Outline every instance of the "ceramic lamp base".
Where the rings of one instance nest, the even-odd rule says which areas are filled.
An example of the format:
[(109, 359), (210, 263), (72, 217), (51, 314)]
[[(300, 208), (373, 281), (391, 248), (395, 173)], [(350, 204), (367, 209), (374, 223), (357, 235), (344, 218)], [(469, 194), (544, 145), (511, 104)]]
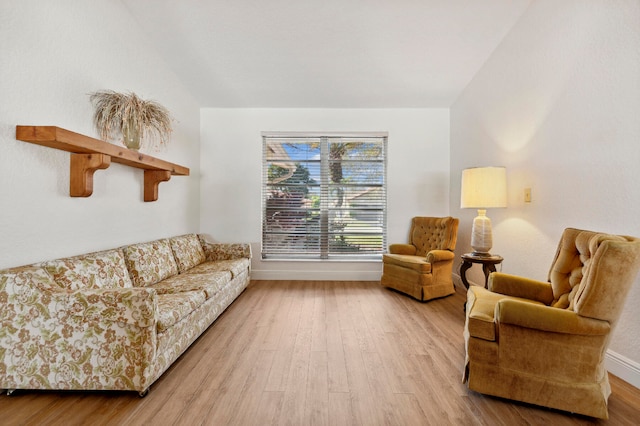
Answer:
[(474, 218), (472, 229), (471, 245), (476, 255), (489, 255), (489, 252), (492, 247), (492, 235), (491, 220), (486, 215), (486, 210), (482, 209), (478, 209), (478, 216)]

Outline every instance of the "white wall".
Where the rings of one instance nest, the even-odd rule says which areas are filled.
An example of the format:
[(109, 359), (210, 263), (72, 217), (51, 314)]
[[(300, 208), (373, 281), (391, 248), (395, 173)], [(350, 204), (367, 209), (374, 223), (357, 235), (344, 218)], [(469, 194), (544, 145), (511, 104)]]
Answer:
[[(2, 0), (0, 9), (0, 268), (14, 266), (198, 230), (199, 216), (199, 108), (164, 62), (150, 50), (147, 41), (120, 1), (24, 0)], [(192, 177), (174, 176), (171, 180), (160, 184), (158, 202), (142, 202), (142, 171), (117, 164), (94, 174), (94, 194), (88, 198), (69, 198), (69, 153), (15, 140), (15, 125), (53, 125), (90, 136), (97, 137), (92, 124), (93, 111), (87, 93), (102, 89), (133, 91), (143, 97), (158, 100), (172, 112), (177, 121), (169, 150), (149, 154), (191, 168)]]
[[(469, 251), (470, 229), (475, 211), (459, 209), (460, 176), (462, 169), (470, 166), (503, 165), (508, 168), (509, 208), (487, 211), (494, 224), (494, 252), (505, 256), (503, 271), (545, 280), (560, 236), (566, 226), (606, 232), (640, 236), (640, 200), (638, 189), (640, 172), (640, 1), (599, 2), (539, 0), (533, 3), (451, 108), (451, 213), (461, 218), (457, 254)], [(640, 387), (640, 280), (636, 280), (610, 347), (610, 358), (621, 354), (627, 370), (615, 373)], [(532, 204), (524, 204), (523, 190), (526, 186), (532, 188)], [(482, 276), (475, 271), (474, 282), (481, 282)]]
[(296, 262), (260, 261), (261, 224), (262, 144), (261, 131), (388, 131), (388, 242), (405, 242), (408, 236), (410, 217), (418, 215), (448, 215), (449, 198), (449, 113), (447, 109), (203, 109), (201, 115), (201, 168), (202, 172), (201, 193), (201, 232), (208, 234), (215, 240), (225, 242), (251, 242), (254, 258), (252, 273), (253, 279), (291, 279), (380, 280), (381, 262), (348, 262), (302, 261)]

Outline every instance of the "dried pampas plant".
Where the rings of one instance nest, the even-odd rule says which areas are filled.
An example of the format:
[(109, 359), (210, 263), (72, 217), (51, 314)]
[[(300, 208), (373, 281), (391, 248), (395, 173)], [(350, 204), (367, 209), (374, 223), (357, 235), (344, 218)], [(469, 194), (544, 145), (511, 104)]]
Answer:
[(126, 139), (134, 139), (139, 138), (144, 146), (157, 149), (168, 144), (172, 130), (172, 118), (168, 110), (163, 106), (155, 101), (142, 99), (132, 92), (128, 93), (119, 93), (114, 91), (107, 90), (90, 93), (90, 100), (95, 109), (94, 118), (94, 124), (102, 140), (113, 142), (117, 141), (132, 149), (140, 148), (133, 146), (127, 146)]

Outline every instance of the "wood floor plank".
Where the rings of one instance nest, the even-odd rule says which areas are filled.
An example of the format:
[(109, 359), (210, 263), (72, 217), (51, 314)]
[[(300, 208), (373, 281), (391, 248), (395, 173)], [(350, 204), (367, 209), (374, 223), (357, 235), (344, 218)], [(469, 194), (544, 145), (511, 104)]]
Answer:
[(394, 393), (396, 410), (403, 413), (402, 419), (405, 426), (427, 426), (431, 425), (436, 426), (443, 424), (441, 418), (429, 418), (422, 409), (416, 395), (412, 393)]
[[(213, 397), (205, 392), (201, 392), (198, 398), (194, 399), (188, 409), (180, 418), (179, 424), (197, 424), (201, 418), (205, 417), (210, 424), (233, 424), (238, 416), (246, 413), (246, 405), (252, 401), (259, 401), (266, 377), (266, 373), (260, 369), (268, 371), (273, 359), (273, 353), (249, 349), (244, 355), (237, 368), (227, 374), (217, 394)], [(241, 413), (244, 408), (245, 412)]]
[(465, 292), (460, 288), (451, 296), (422, 303), (400, 293), (383, 288), (376, 282), (296, 281), (253, 281), (247, 289), (218, 319), (153, 385), (146, 398), (139, 398), (136, 392), (88, 392), (18, 391), (12, 396), (0, 395), (0, 424), (5, 425), (183, 425), (394, 425), (568, 425), (636, 425), (640, 416), (640, 390), (610, 374), (612, 393), (609, 399), (609, 422), (479, 394), (468, 390), (461, 380), (464, 361), (463, 329)]
[[(183, 411), (178, 419), (180, 424), (195, 424), (206, 412), (206, 418), (214, 424), (227, 424), (236, 414), (242, 400), (243, 391), (256, 373), (254, 369), (263, 352), (259, 349), (265, 327), (246, 327), (252, 332), (240, 333), (229, 347), (223, 358), (218, 360), (222, 367), (205, 371), (204, 385), (198, 388), (198, 392)], [(214, 389), (219, 390), (214, 399), (203, 389)], [(229, 359), (236, 360), (231, 363), (223, 362)], [(257, 322), (248, 321), (249, 324), (257, 324)]]
[(391, 322), (387, 312), (375, 308), (378, 304), (371, 303), (361, 305), (367, 325), (373, 334), (376, 345), (376, 350), (379, 354), (384, 365), (387, 374), (388, 386), (396, 393), (401, 393), (410, 392), (409, 385), (410, 381), (409, 378), (412, 372), (410, 364), (406, 360), (409, 354), (411, 354), (409, 345), (402, 343), (400, 337), (404, 335), (405, 331), (401, 326), (394, 326), (390, 327), (386, 326)]
[(243, 388), (240, 392), (239, 396), (235, 396), (239, 401), (236, 411), (230, 423), (241, 425), (251, 424), (254, 419), (262, 417), (262, 414), (258, 410), (271, 366), (273, 362), (275, 351), (260, 351), (253, 367), (247, 379)]
[(308, 379), (306, 388), (305, 407), (303, 422), (312, 425), (329, 425), (329, 410), (328, 363), (327, 351), (311, 351), (310, 355)]
[(296, 336), (288, 374), (285, 388), (283, 406), (279, 423), (284, 424), (298, 425), (304, 423), (305, 410), (310, 363), (311, 351), (311, 328), (299, 328)]
[(281, 414), (284, 400), (284, 392), (280, 392), (265, 391), (262, 394), (255, 419), (247, 425), (263, 426), (272, 425), (276, 425)]
[[(16, 390), (12, 396), (8, 396), (3, 392), (0, 396), (0, 416), (6, 424), (14, 425), (23, 424), (28, 424), (32, 416), (42, 412), (56, 411), (57, 409), (55, 405), (62, 395), (54, 396), (53, 392), (30, 391)], [(28, 406), (30, 410), (21, 409)]]
[(369, 379), (366, 369), (362, 351), (356, 335), (356, 330), (352, 328), (342, 329), (343, 342), (349, 387), (353, 412), (356, 422), (363, 425), (384, 424), (384, 417), (373, 397), (373, 393), (370, 386)]
[(292, 298), (287, 314), (286, 319), (281, 325), (282, 329), (278, 342), (276, 354), (270, 373), (267, 385), (265, 391), (285, 391), (291, 364), (302, 311), (298, 296)]
[(272, 301), (270, 304), (277, 307), (271, 319), (264, 324), (268, 331), (263, 340), (262, 347), (263, 350), (277, 350), (280, 344), (280, 340), (283, 333), (288, 322), (288, 314), (291, 308), (291, 305), (294, 301), (293, 297), (282, 295), (284, 296), (278, 298), (276, 304)]
[(404, 423), (402, 421), (404, 413), (401, 412), (396, 405), (395, 395), (392, 390), (388, 385), (389, 381), (387, 372), (388, 368), (384, 365), (377, 352), (362, 352), (363, 362), (363, 367), (367, 373), (370, 389), (378, 410), (381, 414), (383, 419), (383, 424), (395, 425)]
[[(83, 401), (80, 394), (73, 392), (65, 392), (62, 398), (56, 398), (46, 409), (32, 412), (24, 422), (24, 424), (34, 424), (32, 425), (60, 423), (61, 419), (65, 412), (69, 412), (73, 406)], [(69, 421), (70, 424), (80, 424), (81, 419), (75, 416), (75, 413)]]
[(328, 409), (329, 415), (328, 424), (332, 426), (346, 426), (357, 425), (356, 416), (354, 413), (352, 403), (351, 394), (347, 392), (330, 392), (329, 395)]
[(463, 402), (452, 390), (451, 384), (448, 383), (446, 369), (441, 369), (441, 364), (430, 355), (417, 355), (412, 358), (415, 362), (417, 375), (424, 379), (422, 386), (431, 394), (435, 395), (436, 404), (444, 409), (447, 414), (447, 420), (455, 424), (463, 424), (467, 425), (480, 424), (473, 414), (464, 406)]
[(349, 388), (347, 370), (341, 331), (339, 321), (336, 315), (329, 315), (326, 320), (326, 325), (328, 369), (329, 392), (349, 392)]
[(313, 294), (312, 329), (312, 334), (311, 351), (327, 351), (327, 329), (324, 282), (313, 282)]

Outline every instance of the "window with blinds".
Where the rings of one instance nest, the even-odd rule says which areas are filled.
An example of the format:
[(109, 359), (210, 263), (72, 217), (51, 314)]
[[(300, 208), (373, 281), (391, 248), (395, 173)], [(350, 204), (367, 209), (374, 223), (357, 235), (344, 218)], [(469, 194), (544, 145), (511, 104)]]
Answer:
[(386, 134), (313, 135), (307, 134), (263, 134), (263, 180), (262, 259), (379, 259), (386, 246)]

